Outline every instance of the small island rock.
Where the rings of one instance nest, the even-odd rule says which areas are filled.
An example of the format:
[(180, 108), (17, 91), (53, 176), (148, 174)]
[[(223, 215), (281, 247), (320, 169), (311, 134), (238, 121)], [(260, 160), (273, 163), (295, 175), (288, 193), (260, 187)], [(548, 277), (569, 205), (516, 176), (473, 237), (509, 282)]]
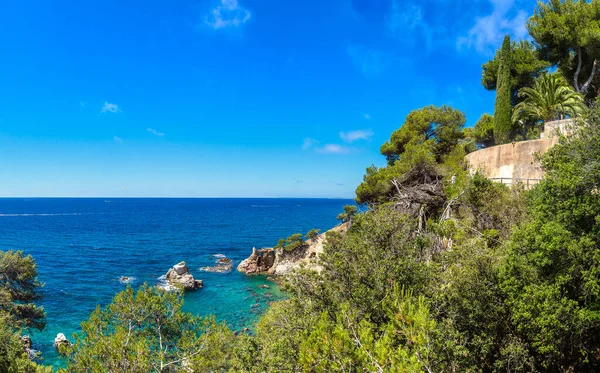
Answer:
[(222, 257), (217, 260), (216, 261), (216, 265), (211, 267), (209, 266), (200, 268), (201, 271), (219, 273), (226, 273), (231, 271), (233, 266), (233, 263), (231, 259), (224, 257)]
[(125, 284), (129, 284), (135, 281), (136, 280), (135, 277), (125, 276), (121, 276), (119, 280), (121, 283)]
[(54, 340), (54, 346), (57, 350), (60, 355), (66, 355), (66, 349), (71, 346), (71, 343), (66, 337), (63, 333), (58, 333)]
[(203, 280), (195, 280), (191, 273), (190, 273), (186, 263), (183, 261), (173, 266), (167, 273), (166, 276), (166, 280), (174, 286), (177, 287), (183, 287), (184, 290), (195, 290), (203, 287)]

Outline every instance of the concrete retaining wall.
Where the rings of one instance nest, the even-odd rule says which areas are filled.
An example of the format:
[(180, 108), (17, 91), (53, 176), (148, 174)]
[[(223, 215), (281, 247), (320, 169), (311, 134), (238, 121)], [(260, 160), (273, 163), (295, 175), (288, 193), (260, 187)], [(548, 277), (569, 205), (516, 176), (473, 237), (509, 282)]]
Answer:
[(544, 173), (535, 157), (536, 154), (543, 154), (556, 143), (556, 138), (546, 138), (501, 145), (487, 148), (468, 154), (465, 158), (470, 165), (472, 170), (478, 170), (484, 173), (488, 178), (497, 179), (541, 179)]
[(479, 150), (469, 154), (465, 158), (473, 171), (479, 170), (485, 174), (489, 179), (508, 180), (514, 182), (527, 179), (534, 180), (541, 179), (544, 174), (536, 157), (548, 151), (552, 146), (558, 142), (558, 138), (557, 134), (560, 133), (570, 136), (573, 130), (573, 121), (568, 119), (557, 121), (549, 122), (544, 125), (544, 133), (541, 139), (525, 141), (491, 147)]

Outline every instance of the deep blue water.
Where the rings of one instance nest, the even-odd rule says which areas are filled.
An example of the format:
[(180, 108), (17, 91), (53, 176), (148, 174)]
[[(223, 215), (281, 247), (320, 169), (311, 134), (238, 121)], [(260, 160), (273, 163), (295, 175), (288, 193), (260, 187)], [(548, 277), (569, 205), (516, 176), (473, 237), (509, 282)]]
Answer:
[[(184, 260), (196, 278), (204, 280), (205, 288), (185, 295), (185, 310), (202, 315), (214, 314), (219, 320), (226, 320), (234, 329), (251, 325), (267, 306), (267, 302), (281, 296), (274, 285), (269, 289), (258, 289), (266, 280), (260, 277), (247, 277), (235, 271), (225, 274), (199, 272), (200, 267), (214, 264), (214, 254), (222, 254), (234, 260), (234, 267), (251, 252), (252, 247), (273, 246), (278, 239), (299, 232), (304, 233), (313, 228), (327, 230), (336, 224), (335, 217), (350, 200), (312, 199), (43, 199), (0, 199), (0, 250), (18, 249), (36, 258), (40, 280), (44, 283), (42, 304), (47, 312), (47, 326), (44, 331), (32, 333), (35, 349), (40, 350), (46, 364), (60, 364), (52, 346), (53, 340), (57, 333), (62, 332), (69, 337), (98, 305), (104, 306), (110, 302), (115, 293), (127, 287), (119, 281), (121, 276), (135, 277), (132, 287), (146, 282), (155, 286), (172, 265)], [(256, 303), (261, 305), (257, 308), (251, 308)]]

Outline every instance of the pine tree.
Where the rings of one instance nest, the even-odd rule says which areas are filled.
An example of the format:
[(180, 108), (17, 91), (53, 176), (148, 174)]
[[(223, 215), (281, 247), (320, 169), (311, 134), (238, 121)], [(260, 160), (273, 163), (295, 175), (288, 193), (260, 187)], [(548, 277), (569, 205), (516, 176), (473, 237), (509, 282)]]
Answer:
[(510, 37), (508, 34), (504, 39), (500, 53), (500, 63), (498, 71), (498, 75), (494, 119), (494, 136), (496, 144), (502, 144), (509, 141), (512, 125), (511, 117), (512, 115), (510, 78), (511, 62), (511, 50)]

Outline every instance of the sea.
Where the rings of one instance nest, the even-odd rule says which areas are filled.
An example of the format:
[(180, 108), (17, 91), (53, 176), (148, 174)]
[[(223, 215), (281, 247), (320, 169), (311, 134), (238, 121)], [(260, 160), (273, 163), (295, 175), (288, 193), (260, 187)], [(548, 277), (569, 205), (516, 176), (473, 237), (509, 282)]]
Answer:
[[(274, 283), (261, 276), (252, 277), (236, 272), (235, 267), (256, 248), (272, 246), (280, 239), (295, 233), (305, 233), (314, 228), (328, 230), (337, 224), (335, 218), (351, 200), (333, 199), (273, 199), (95, 198), (0, 198), (0, 250), (20, 250), (33, 256), (36, 261), (40, 280), (43, 284), (41, 304), (47, 312), (47, 327), (42, 331), (30, 331), (34, 349), (40, 351), (43, 364), (61, 367), (65, 364), (53, 348), (53, 340), (58, 333), (64, 333), (70, 340), (97, 305), (103, 307), (110, 303), (115, 294), (129, 286), (137, 287), (144, 283), (155, 285), (164, 285), (164, 275), (176, 262), (185, 261), (194, 277), (204, 281), (204, 288), (184, 295), (184, 310), (202, 316), (214, 315), (219, 321), (225, 321), (232, 329), (251, 328), (271, 302), (285, 297)], [(200, 271), (201, 267), (214, 265), (216, 260), (224, 256), (233, 260), (234, 269), (228, 273), (211, 273)], [(125, 275), (130, 281), (121, 281)]]

